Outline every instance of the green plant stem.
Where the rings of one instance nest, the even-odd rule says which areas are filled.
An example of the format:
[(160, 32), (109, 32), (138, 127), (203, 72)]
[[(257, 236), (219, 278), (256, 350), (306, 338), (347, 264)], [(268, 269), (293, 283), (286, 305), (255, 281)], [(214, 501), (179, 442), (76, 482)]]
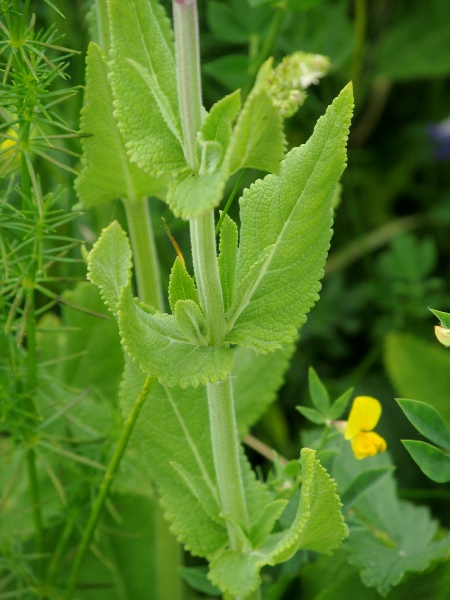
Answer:
[[(36, 334), (35, 301), (34, 297), (35, 291), (31, 281), (27, 293), (27, 298), (26, 303), (28, 310), (26, 328), (27, 352), (27, 390), (25, 410), (30, 417), (32, 428), (30, 433), (28, 426), (24, 431), (24, 440), (28, 446), (26, 454), (28, 482), (34, 528), (35, 546), (35, 552), (39, 555), (43, 553), (43, 521), (41, 509), (39, 482), (36, 467), (36, 456), (34, 446), (36, 440), (34, 432), (38, 417), (34, 400), (34, 396), (37, 386)], [(37, 572), (40, 578), (43, 573), (43, 566), (42, 557), (37, 560)]]
[(196, 165), (196, 153), (195, 149), (197, 132), (201, 129), (202, 119), (202, 101), (198, 26), (196, 0), (173, 0), (173, 14), (175, 39), (178, 95), (185, 157), (190, 168), (194, 170)]
[(156, 566), (155, 585), (158, 600), (180, 600), (184, 597), (183, 584), (179, 574), (178, 568), (182, 563), (182, 550), (174, 535), (169, 530), (168, 523), (164, 517), (163, 510), (155, 497), (153, 519), (155, 540)]
[[(234, 406), (231, 377), (229, 375), (225, 380), (212, 384), (207, 384), (208, 405), (209, 409), (211, 438), (216, 476), (218, 485), (222, 511), (248, 530), (249, 523), (240, 465), (240, 455), (237, 427)], [(231, 548), (238, 552), (242, 550), (233, 528), (227, 522), (227, 527)]]
[(351, 77), (355, 91), (359, 89), (359, 83), (361, 72), (364, 55), (364, 51), (367, 23), (367, 9), (366, 0), (355, 0), (355, 19), (354, 28), (355, 42), (351, 65)]
[[(229, 375), (224, 381), (207, 384), (207, 391), (214, 462), (222, 511), (244, 527), (248, 529), (248, 516), (239, 457), (240, 451), (233, 398), (232, 382)], [(181, 123), (186, 147), (195, 149), (196, 134), (201, 124), (201, 97), (196, 0), (174, 0), (175, 41)], [(225, 315), (218, 266), (213, 211), (208, 211), (190, 221), (191, 240), (194, 269), (200, 300), (210, 332), (210, 345), (221, 345), (225, 335)], [(232, 526), (227, 524), (230, 546), (237, 551), (241, 551), (240, 542)], [(185, 78), (190, 73), (195, 80), (195, 85)], [(190, 92), (194, 87), (195, 93)]]
[(144, 302), (162, 311), (164, 310), (164, 302), (158, 260), (151, 218), (149, 203), (146, 197), (134, 200), (129, 199), (124, 202), (128, 226), (133, 252), (133, 257), (139, 297)]
[[(139, 295), (142, 301), (153, 306), (163, 313), (164, 304), (159, 265), (150, 212), (149, 203), (146, 199), (134, 201), (129, 200), (124, 203), (133, 252), (133, 258)], [(170, 531), (162, 510), (155, 497), (154, 505), (153, 526), (155, 545), (155, 585), (158, 600), (181, 600), (184, 596), (183, 585), (179, 576), (178, 569), (182, 562), (182, 554), (180, 546)]]
[(239, 189), (242, 180), (245, 173), (247, 169), (242, 169), (230, 195), (217, 223), (215, 229), (215, 234), (218, 235), (221, 226), (224, 219), (227, 214), (232, 203)]
[(66, 594), (66, 600), (70, 600), (73, 595), (83, 561), (94, 531), (99, 520), (104, 503), (108, 495), (119, 465), (127, 445), (136, 421), (150, 389), (155, 381), (152, 377), (147, 377), (143, 387), (134, 405), (132, 410), (124, 424), (120, 437), (104, 477), (90, 514), (87, 524), (83, 532), (82, 538), (73, 562), (67, 585)]
[[(28, 448), (26, 452), (27, 472), (32, 514), (33, 519), (35, 543), (35, 551), (38, 555), (43, 553), (43, 523), (40, 505), (40, 498), (39, 485), (36, 467), (36, 458), (34, 448)], [(42, 559), (38, 558), (38, 573), (42, 576)]]
[(208, 211), (190, 221), (191, 242), (194, 269), (200, 302), (205, 314), (206, 321), (210, 331), (209, 345), (219, 345), (223, 340), (226, 332), (223, 300), (218, 267), (213, 211)]
[(107, 4), (107, 0), (95, 0), (95, 8), (97, 20), (98, 43), (102, 48), (107, 58), (109, 56), (110, 46), (110, 38), (109, 25)]

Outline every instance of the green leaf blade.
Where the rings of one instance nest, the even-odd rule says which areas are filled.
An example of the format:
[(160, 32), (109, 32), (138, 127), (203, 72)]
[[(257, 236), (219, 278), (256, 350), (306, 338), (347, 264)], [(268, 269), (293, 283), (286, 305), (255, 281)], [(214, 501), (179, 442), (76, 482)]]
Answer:
[[(169, 23), (161, 7), (154, 1), (134, 0), (124, 3), (120, 0), (109, 0), (109, 12), (111, 32), (111, 82), (115, 99), (115, 104), (119, 127), (126, 142), (131, 159), (152, 175), (173, 174), (185, 167), (186, 163), (182, 148), (177, 138), (164, 119), (155, 96), (163, 94), (168, 103), (167, 109), (175, 121), (177, 129), (180, 130), (178, 101), (173, 44)], [(149, 88), (148, 83), (127, 59), (131, 59), (137, 63), (157, 81), (159, 91), (153, 91)]]
[(105, 303), (112, 312), (116, 314), (118, 304), (122, 291), (128, 284), (131, 278), (132, 258), (131, 246), (125, 233), (116, 220), (113, 223), (103, 230), (100, 237), (89, 254), (88, 263), (88, 279), (98, 286), (100, 289), (102, 297)]
[(152, 315), (147, 313), (134, 302), (130, 291), (127, 287), (122, 295), (118, 309), (119, 326), (123, 344), (129, 355), (137, 361), (143, 371), (150, 375), (158, 378), (161, 383), (184, 388), (217, 381), (224, 379), (231, 370), (233, 357), (231, 349), (223, 346), (201, 346), (190, 343), (183, 335), (173, 315), (159, 314)]
[(450, 433), (438, 411), (426, 403), (413, 400), (401, 399), (397, 399), (397, 402), (411, 423), (415, 426), (418, 431), (432, 442), (450, 452)]
[(425, 442), (412, 440), (402, 440), (403, 444), (419, 467), (427, 477), (438, 483), (445, 483), (450, 481), (450, 456), (434, 446)]
[(175, 307), (178, 300), (191, 300), (199, 305), (198, 293), (193, 279), (189, 274), (179, 257), (177, 257), (171, 271), (169, 282), (169, 303), (173, 314), (175, 311)]
[(252, 185), (244, 194), (240, 201), (242, 226), (237, 268), (237, 281), (243, 281), (253, 267), (257, 269), (257, 275), (250, 289), (236, 301), (228, 316), (228, 342), (249, 346), (260, 352), (272, 351), (295, 338), (298, 327), (306, 321), (306, 314), (317, 300), (324, 265), (330, 243), (332, 218), (331, 203), (336, 185), (346, 165), (345, 147), (353, 104), (351, 86), (347, 86), (319, 120), (313, 135), (306, 144), (291, 151), (283, 162), (280, 175), (270, 175)]
[(273, 106), (271, 99), (264, 89), (255, 89), (249, 96), (238, 118), (227, 154), (231, 174), (242, 168), (253, 168), (269, 172), (278, 172), (280, 163), (283, 158), (286, 144), (283, 129), (283, 121), (279, 110)]
[(90, 42), (86, 60), (86, 82), (84, 104), (81, 114), (80, 131), (88, 137), (80, 138), (83, 152), (80, 176), (76, 179), (75, 186), (82, 207), (89, 207), (119, 197), (125, 201), (144, 196), (155, 196), (164, 199), (166, 192), (166, 181), (162, 178), (151, 177), (136, 165), (129, 162), (124, 143), (113, 115), (113, 99), (108, 78), (108, 67), (105, 58), (99, 46)]
[(321, 415), (327, 416), (328, 411), (330, 407), (330, 400), (329, 395), (325, 387), (319, 378), (315, 370), (310, 366), (308, 373), (309, 390), (312, 402)]
[(236, 269), (236, 265), (238, 249), (238, 231), (237, 226), (227, 214), (222, 223), (220, 230), (220, 235), (218, 265), (220, 278), (225, 312), (230, 308), (234, 298), (234, 290)]

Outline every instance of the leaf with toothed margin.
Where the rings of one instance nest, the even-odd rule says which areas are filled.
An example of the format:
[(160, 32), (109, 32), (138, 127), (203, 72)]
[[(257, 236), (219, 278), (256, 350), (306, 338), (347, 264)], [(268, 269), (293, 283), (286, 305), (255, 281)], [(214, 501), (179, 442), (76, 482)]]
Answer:
[(288, 560), (301, 548), (308, 549), (328, 554), (340, 544), (347, 534), (347, 529), (340, 511), (341, 504), (336, 491), (336, 485), (315, 457), (315, 451), (304, 448), (301, 453), (303, 480), (299, 505), (296, 517), (289, 529), (269, 536), (260, 547), (246, 554), (224, 549), (219, 550), (212, 560), (208, 577), (212, 583), (231, 596), (245, 597), (258, 588), (261, 583), (259, 572), (264, 565), (274, 565)]
[(228, 311), (234, 298), (234, 291), (236, 266), (238, 247), (238, 229), (236, 223), (226, 214), (220, 229), (219, 254), (218, 265), (225, 311)]
[[(225, 521), (220, 513), (211, 443), (206, 389), (202, 386), (181, 390), (156, 383), (150, 391), (134, 430), (130, 443), (145, 460), (153, 479), (157, 484), (165, 516), (171, 524), (171, 530), (193, 555), (210, 557), (226, 544), (228, 539)], [(261, 518), (267, 511), (266, 507), (272, 500), (271, 495), (265, 486), (257, 480), (242, 450), (240, 454), (242, 473), (250, 524), (256, 534), (263, 526)], [(124, 416), (128, 416), (146, 377), (139, 369), (137, 364), (128, 359), (121, 387), (120, 400)], [(273, 517), (273, 511), (268, 517)]]
[(185, 219), (196, 217), (207, 210), (213, 209), (221, 201), (226, 182), (230, 174), (228, 160), (226, 153), (232, 135), (232, 124), (235, 119), (240, 108), (240, 92), (238, 91), (225, 97), (217, 102), (206, 117), (201, 130), (197, 136), (197, 154), (198, 172), (187, 168), (180, 172), (170, 184), (168, 190), (167, 201), (174, 214)]
[(117, 314), (117, 306), (122, 291), (128, 284), (131, 278), (132, 260), (132, 252), (127, 236), (117, 221), (114, 222), (104, 229), (88, 256), (88, 279), (100, 288), (101, 295), (103, 300), (113, 314)]
[(141, 198), (145, 196), (156, 196), (164, 200), (168, 183), (162, 178), (153, 177), (129, 161), (124, 143), (113, 115), (113, 101), (111, 88), (108, 79), (108, 65), (101, 49), (95, 44), (90, 42), (86, 60), (86, 79), (84, 103), (81, 113), (80, 131), (86, 136), (81, 138), (83, 153), (81, 161), (81, 172), (74, 184), (82, 207), (89, 207), (113, 199), (120, 198), (125, 201)]
[(214, 382), (224, 379), (231, 370), (233, 357), (231, 349), (223, 346), (206, 346), (193, 344), (186, 339), (179, 327), (175, 316), (164, 314), (149, 314), (145, 311), (133, 300), (129, 287), (123, 290), (118, 309), (119, 329), (123, 344), (128, 354), (137, 361), (143, 371), (149, 375), (157, 378), (162, 383), (172, 386), (179, 386), (183, 388)]
[(169, 282), (169, 303), (173, 314), (175, 311), (175, 306), (178, 300), (191, 300), (199, 305), (198, 293), (193, 279), (189, 274), (179, 257), (177, 257), (171, 271)]
[(275, 107), (266, 91), (258, 86), (248, 97), (238, 118), (228, 150), (227, 157), (231, 174), (242, 168), (253, 168), (270, 172), (279, 172), (280, 162), (284, 156), (286, 142), (283, 131), (283, 121), (279, 110)]
[(313, 134), (306, 144), (292, 150), (282, 163), (279, 175), (268, 175), (245, 191), (240, 201), (241, 235), (237, 263), (236, 281), (242, 293), (237, 293), (233, 305), (227, 315), (228, 342), (253, 348), (257, 352), (269, 352), (294, 339), (301, 324), (305, 322), (307, 313), (317, 300), (332, 231), (332, 203), (336, 185), (346, 165), (346, 143), (353, 105), (352, 87), (350, 83), (342, 91), (318, 122)]
[(120, 130), (125, 140), (130, 159), (152, 175), (175, 174), (185, 168), (186, 163), (181, 142), (177, 85), (173, 42), (170, 23), (162, 7), (154, 0), (108, 0), (111, 37), (111, 83), (115, 100), (115, 112)]
[(209, 329), (206, 323), (205, 318), (198, 304), (191, 300), (178, 300), (175, 306), (175, 314), (177, 323), (181, 331), (187, 340), (194, 344), (203, 345), (207, 346), (208, 342)]

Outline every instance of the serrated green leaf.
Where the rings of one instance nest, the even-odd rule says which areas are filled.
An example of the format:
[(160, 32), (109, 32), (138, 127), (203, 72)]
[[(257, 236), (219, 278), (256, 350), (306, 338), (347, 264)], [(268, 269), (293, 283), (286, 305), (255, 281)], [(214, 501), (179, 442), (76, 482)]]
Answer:
[(179, 173), (169, 184), (167, 198), (167, 202), (175, 216), (185, 219), (190, 219), (195, 217), (206, 211), (211, 210), (220, 203), (228, 176), (228, 170), (220, 168), (212, 173), (199, 174), (194, 172), (190, 169), (186, 168)]
[(179, 257), (177, 257), (171, 271), (169, 282), (169, 303), (173, 314), (175, 311), (175, 305), (178, 300), (191, 300), (198, 304), (199, 304), (198, 293), (193, 279), (189, 274)]
[(345, 490), (341, 495), (341, 501), (347, 511), (362, 495), (366, 493), (383, 478), (383, 477), (392, 472), (393, 469), (389, 467), (381, 467), (364, 471), (357, 476)]
[(197, 139), (198, 157), (200, 172), (195, 172), (188, 168), (179, 173), (169, 186), (167, 201), (175, 215), (185, 219), (192, 218), (217, 206), (222, 198), (224, 188), (230, 173), (229, 168), (229, 160), (225, 154), (230, 141), (233, 122), (240, 108), (240, 96), (238, 91), (227, 96), (215, 104), (206, 118)]
[(100, 288), (102, 298), (113, 314), (117, 314), (117, 306), (122, 291), (128, 284), (131, 278), (132, 258), (132, 251), (127, 236), (117, 221), (115, 221), (102, 231), (100, 237), (94, 245), (88, 257), (88, 279)]
[[(153, 480), (157, 483), (165, 516), (171, 524), (171, 530), (193, 555), (205, 556), (212, 553), (227, 541), (226, 525), (211, 518), (181, 477), (176, 476), (171, 462), (180, 465), (193, 477), (201, 478), (208, 489), (208, 495), (214, 498), (218, 498), (209, 432), (209, 420), (207, 411), (206, 392), (204, 387), (182, 390), (156, 384), (151, 390), (141, 411), (140, 418), (136, 424), (130, 444), (133, 449), (146, 459)], [(127, 416), (146, 377), (135, 363), (128, 359), (121, 388), (120, 400), (123, 412)]]
[(316, 409), (308, 408), (310, 407), (296, 406), (297, 410), (310, 421), (316, 424), (321, 425), (325, 423), (325, 417), (320, 414)]
[(432, 445), (425, 442), (412, 440), (402, 440), (403, 444), (419, 467), (427, 477), (439, 483), (445, 483), (450, 481), (450, 455)]
[(108, 200), (119, 198), (132, 201), (143, 196), (156, 196), (163, 199), (166, 193), (166, 181), (161, 178), (151, 177), (136, 165), (129, 162), (124, 144), (113, 115), (113, 100), (109, 82), (107, 79), (108, 69), (104, 55), (97, 45), (90, 43), (88, 47), (84, 104), (81, 114), (80, 131), (87, 136), (80, 139), (83, 151), (81, 171), (74, 184), (82, 207), (89, 207)]
[(219, 273), (221, 284), (225, 312), (229, 310), (234, 298), (234, 291), (237, 255), (238, 249), (238, 230), (236, 224), (227, 214), (222, 223), (220, 230), (219, 252), (218, 263)]
[[(173, 174), (184, 168), (186, 163), (181, 144), (165, 120), (158, 104), (163, 96), (167, 101), (166, 111), (170, 113), (176, 121), (175, 128), (180, 131), (177, 86), (173, 44), (169, 22), (162, 7), (154, 0), (131, 0), (125, 3), (120, 0), (109, 0), (109, 11), (111, 34), (111, 82), (115, 100), (116, 115), (120, 130), (125, 140), (131, 159), (152, 175)], [(152, 81), (157, 83), (157, 90), (149, 87), (129, 59), (140, 65), (150, 76)]]
[(219, 500), (214, 488), (207, 484), (204, 476), (193, 475), (187, 472), (185, 468), (180, 464), (174, 461), (170, 463), (181, 478), (189, 490), (199, 503), (203, 509), (211, 519), (220, 525), (222, 525), (222, 521), (219, 516), (220, 511)]
[(314, 456), (315, 451), (304, 448), (301, 454), (303, 481), (299, 506), (296, 518), (288, 530), (269, 537), (261, 547), (247, 554), (233, 552), (232, 550), (222, 550), (212, 559), (210, 572), (208, 576), (212, 583), (231, 596), (245, 597), (257, 588), (261, 582), (259, 571), (264, 565), (272, 565), (289, 560), (300, 547), (327, 553), (338, 546), (347, 533), (340, 510), (340, 504), (335, 484)]
[(301, 459), (303, 478), (299, 508), (295, 519), (285, 537), (279, 541), (271, 555), (271, 565), (287, 560), (293, 556), (298, 549), (303, 548), (324, 553), (329, 553), (338, 546), (348, 534), (340, 509), (342, 505), (339, 498), (336, 485), (322, 466), (319, 461), (315, 459), (315, 451), (303, 447), (301, 454)]
[(237, 268), (237, 281), (242, 282), (253, 266), (259, 271), (254, 283), (245, 295), (237, 297), (227, 316), (228, 342), (249, 346), (260, 352), (271, 351), (294, 339), (298, 328), (306, 319), (306, 314), (316, 301), (330, 240), (332, 217), (331, 204), (336, 184), (345, 166), (346, 160), (345, 147), (353, 104), (352, 92), (350, 84), (341, 93), (318, 122), (310, 140), (304, 145), (291, 151), (282, 164), (280, 175), (270, 175), (252, 185), (244, 194), (240, 201), (242, 226)]
[[(180, 541), (195, 555), (209, 556), (225, 545), (228, 539), (224, 520), (214, 510), (215, 502), (218, 497), (209, 430), (209, 420), (205, 387), (183, 390), (155, 384), (150, 391), (146, 402), (142, 408), (140, 418), (135, 427), (131, 445), (145, 460), (153, 479), (157, 483), (166, 517), (172, 524), (171, 529)], [(256, 479), (242, 451), (241, 453), (241, 467), (251, 527), (257, 521), (272, 498), (266, 488)], [(121, 389), (121, 404), (124, 414), (128, 414), (146, 377), (135, 364), (128, 359)], [(173, 475), (175, 462), (179, 476)]]
[(200, 176), (213, 173), (219, 168), (224, 153), (221, 143), (214, 141), (205, 141), (199, 138), (198, 143), (201, 149), (200, 155), (201, 153), (199, 172)]
[(439, 412), (447, 426), (450, 426), (450, 404), (448, 400), (450, 396), (450, 355), (448, 351), (437, 344), (428, 342), (408, 334), (398, 333), (392, 333), (386, 337), (385, 344), (384, 359), (388, 374), (399, 396), (413, 398), (431, 405)]
[(446, 328), (450, 328), (450, 313), (445, 312), (433, 309), (428, 309), (438, 318), (442, 326)]
[(409, 420), (416, 428), (418, 431), (432, 442), (450, 452), (450, 432), (443, 421), (439, 413), (431, 406), (425, 403), (413, 400), (401, 399), (396, 400)]
[(203, 314), (198, 304), (191, 300), (178, 300), (175, 307), (175, 315), (178, 326), (185, 338), (193, 344), (203, 345), (207, 346), (208, 342), (208, 337), (209, 331)]
[(340, 396), (334, 401), (328, 414), (328, 418), (332, 420), (339, 419), (344, 412), (353, 393), (353, 388), (349, 388)]
[(238, 114), (241, 108), (240, 89), (226, 96), (214, 104), (205, 119), (202, 126), (201, 133), (203, 139), (207, 141), (216, 141), (221, 145), (225, 152), (230, 142), (232, 131), (232, 125)]
[(158, 78), (153, 71), (151, 72), (138, 62), (130, 58), (126, 59), (139, 74), (148, 87), (155, 100), (157, 105), (164, 120), (171, 132), (181, 145), (182, 143), (182, 136), (179, 115), (173, 113), (170, 101), (165, 95), (163, 90), (160, 85)]
[(224, 379), (231, 370), (233, 357), (231, 349), (223, 346), (201, 346), (193, 344), (185, 338), (179, 327), (175, 316), (164, 314), (149, 314), (134, 302), (130, 291), (127, 287), (122, 294), (118, 309), (119, 328), (123, 344), (130, 356), (137, 361), (143, 371), (149, 375), (158, 378), (161, 383), (184, 388), (217, 381)]
[(283, 121), (279, 110), (273, 106), (272, 102), (267, 92), (258, 86), (248, 97), (239, 116), (233, 132), (227, 155), (230, 173), (231, 174), (243, 168), (253, 168), (269, 172), (279, 172), (280, 163), (283, 158), (286, 144), (283, 129)]
[(315, 371), (312, 367), (310, 367), (308, 373), (309, 391), (311, 399), (314, 405), (320, 414), (327, 416), (330, 406), (330, 400), (328, 392)]

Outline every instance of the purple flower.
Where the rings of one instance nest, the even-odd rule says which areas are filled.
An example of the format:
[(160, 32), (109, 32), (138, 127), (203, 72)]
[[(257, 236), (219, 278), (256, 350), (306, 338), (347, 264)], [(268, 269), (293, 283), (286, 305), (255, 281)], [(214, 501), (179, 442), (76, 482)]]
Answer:
[(434, 147), (433, 155), (438, 160), (446, 160), (450, 158), (450, 117), (439, 123), (430, 123), (427, 128), (428, 134), (433, 143)]

